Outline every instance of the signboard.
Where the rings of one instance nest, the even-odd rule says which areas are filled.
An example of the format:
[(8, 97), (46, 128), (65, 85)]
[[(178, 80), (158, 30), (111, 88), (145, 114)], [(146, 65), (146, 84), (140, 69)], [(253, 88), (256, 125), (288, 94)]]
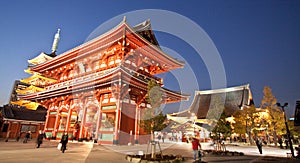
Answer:
[(102, 110), (107, 110), (116, 109), (116, 105), (111, 105), (109, 106), (104, 106), (103, 105)]

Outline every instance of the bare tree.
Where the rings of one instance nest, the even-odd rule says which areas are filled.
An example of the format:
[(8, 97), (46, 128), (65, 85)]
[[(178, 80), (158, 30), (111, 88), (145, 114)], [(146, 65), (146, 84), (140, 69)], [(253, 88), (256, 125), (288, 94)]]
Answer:
[(154, 141), (154, 131), (159, 131), (166, 127), (166, 124), (163, 122), (166, 120), (166, 116), (163, 115), (161, 105), (162, 101), (162, 97), (161, 86), (153, 79), (148, 82), (148, 86), (147, 99), (146, 97), (147, 102), (151, 104), (151, 108), (147, 108), (143, 116), (143, 122), (141, 123), (141, 127), (147, 132), (151, 134), (151, 158), (155, 158), (156, 157), (155, 152), (156, 148), (156, 144)]

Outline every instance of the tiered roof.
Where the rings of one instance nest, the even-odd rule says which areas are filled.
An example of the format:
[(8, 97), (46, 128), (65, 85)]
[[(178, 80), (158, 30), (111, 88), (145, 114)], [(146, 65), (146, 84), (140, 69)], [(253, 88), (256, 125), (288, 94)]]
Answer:
[[(151, 25), (149, 20), (146, 21), (134, 27), (130, 27), (124, 19), (121, 23), (107, 32), (89, 41), (70, 50), (65, 52), (58, 56), (52, 59), (39, 64), (32, 67), (30, 69), (35, 72), (43, 73), (52, 69), (63, 66), (67, 63), (71, 63), (81, 58), (90, 53), (90, 48), (95, 47), (93, 51), (101, 49), (105, 49), (119, 41), (126, 41), (121, 43), (131, 44), (135, 46), (141, 50), (146, 54), (148, 54), (148, 58), (150, 58), (157, 63), (161, 63), (160, 67), (165, 71), (169, 71), (173, 69), (180, 68), (184, 67), (184, 62), (179, 61), (171, 57), (167, 54), (163, 52), (159, 47), (158, 49), (158, 43), (151, 29)], [(149, 51), (155, 52), (153, 54), (149, 53)], [(144, 31), (142, 30), (147, 29)]]
[[(143, 56), (142, 62), (145, 62), (156, 67), (153, 74), (164, 72), (174, 69), (184, 67), (184, 62), (179, 61), (171, 57), (160, 49), (157, 41), (152, 31), (150, 21), (148, 20), (133, 27), (129, 26), (124, 19), (121, 23), (112, 29), (105, 33), (87, 42), (57, 56), (50, 59), (44, 52), (30, 62), (33, 63), (37, 63), (30, 66), (26, 71), (27, 72), (33, 74), (31, 77), (20, 81), (46, 89), (36, 89), (33, 93), (28, 90), (20, 91), (26, 93), (19, 96), (25, 100), (39, 100), (50, 97), (70, 93), (70, 91), (75, 92), (78, 90), (89, 89), (96, 86), (100, 83), (104, 83), (111, 84), (113, 78), (117, 72), (123, 72), (136, 81), (144, 82), (146, 86), (149, 79), (145, 75), (143, 80), (141, 78), (142, 74), (135, 72), (138, 70), (127, 70), (126, 65), (125, 67), (126, 57), (117, 67), (110, 67), (109, 69), (92, 73), (88, 73), (82, 76), (74, 77), (75, 80), (60, 81), (46, 76), (50, 71), (53, 75), (53, 70), (62, 69), (67, 64), (74, 66), (72, 63), (76, 63), (76, 61), (83, 58), (91, 53), (102, 49), (104, 50), (115, 44), (122, 44), (124, 48), (129, 45), (132, 47), (131, 52), (127, 51), (126, 55), (130, 56), (135, 55), (139, 57)], [(161, 88), (171, 97), (165, 99), (167, 103), (179, 98), (186, 100), (190, 96), (186, 95), (182, 95), (178, 92), (171, 91), (165, 88)], [(99, 54), (99, 59), (101, 59), (105, 53)], [(138, 51), (133, 53), (134, 49)], [(153, 75), (152, 78), (156, 78)]]
[(53, 79), (45, 77), (37, 73), (36, 73), (31, 76), (27, 78), (20, 80), (21, 82), (26, 83), (31, 85), (43, 87), (43, 86), (48, 85), (57, 81), (56, 79)]
[(51, 54), (46, 54), (45, 52), (41, 52), (38, 56), (32, 59), (28, 60), (29, 66), (28, 65), (29, 68), (25, 70), (24, 71), (29, 74), (33, 75), (29, 77), (21, 80), (20, 81), (16, 81), (12, 92), (10, 103), (17, 107), (21, 105), (23, 109), (25, 108), (29, 109), (34, 110), (38, 109), (39, 105), (38, 103), (30, 101), (20, 99), (16, 96), (19, 94), (29, 94), (38, 92), (44, 90), (43, 87), (52, 83), (56, 82), (56, 80), (42, 76), (42, 75), (31, 70), (30, 67), (40, 64), (52, 59), (55, 55), (56, 50), (58, 41), (59, 39), (59, 29), (58, 32), (55, 36), (55, 39), (53, 44), (56, 45), (51, 49), (54, 50)]
[(38, 56), (32, 59), (28, 60), (28, 63), (32, 65), (32, 66), (40, 64), (52, 59), (54, 57), (52, 57), (47, 54), (43, 52), (41, 52)]

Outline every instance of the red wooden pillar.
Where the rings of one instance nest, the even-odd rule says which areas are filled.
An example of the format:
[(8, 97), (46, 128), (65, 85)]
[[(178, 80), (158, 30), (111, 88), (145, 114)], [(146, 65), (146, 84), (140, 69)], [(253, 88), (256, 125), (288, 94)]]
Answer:
[(139, 128), (138, 123), (139, 125), (138, 121), (139, 123), (139, 113), (140, 107), (139, 109), (139, 104), (136, 104), (135, 115), (135, 130), (134, 135), (135, 133), (134, 137), (134, 141), (136, 145), (137, 144), (140, 142), (138, 142), (139, 136)]
[(101, 94), (98, 101), (99, 105), (98, 110), (98, 116), (96, 128), (96, 135), (95, 137), (98, 141), (98, 136), (99, 130), (101, 126), (102, 114), (102, 99), (103, 101), (102, 96)]
[(50, 115), (50, 109), (48, 109), (47, 112), (46, 119), (44, 127), (44, 131), (48, 130), (47, 129), (49, 119)]
[(120, 128), (121, 112), (120, 103), (120, 99), (121, 98), (117, 97), (118, 99), (116, 101), (116, 113), (115, 126), (114, 137), (113, 144), (119, 144), (119, 140)]
[[(85, 130), (85, 126), (84, 128), (86, 119), (86, 113), (87, 107), (84, 106), (86, 105), (83, 105), (84, 107), (80, 109), (84, 109), (83, 110), (82, 120), (80, 126), (81, 124), (80, 128), (79, 139), (79, 141), (83, 141), (82, 140), (85, 136), (86, 135)], [(83, 103), (86, 103), (86, 100), (84, 100), (85, 102)]]
[[(50, 104), (45, 106), (47, 107), (47, 110), (46, 119), (44, 125), (44, 130), (43, 128), (44, 132), (47, 130), (49, 129), (47, 128), (49, 124), (48, 125), (50, 116), (50, 110), (52, 110), (52, 105)], [(52, 138), (50, 137), (45, 137), (50, 139)], [(52, 133), (53, 134), (53, 130)], [(53, 137), (53, 135), (51, 136)], [(53, 129), (54, 131), (54, 128)]]
[(19, 122), (17, 123), (17, 127), (14, 137), (18, 138), (16, 137), (20, 136), (21, 127), (21, 123)]
[(54, 127), (53, 131), (52, 136), (55, 137), (57, 136), (58, 126), (59, 126), (60, 114), (59, 108), (57, 108), (56, 118)]
[(121, 88), (122, 84), (121, 79), (121, 72), (119, 72), (118, 74), (119, 80), (118, 78), (118, 83), (115, 87), (114, 91), (112, 91), (112, 93), (116, 99), (116, 113), (115, 126), (115, 130), (114, 135), (113, 144), (119, 144), (120, 142), (119, 143), (120, 132), (121, 116), (121, 110), (122, 104), (121, 106), (121, 101), (120, 97), (121, 99), (120, 93), (121, 95)]
[[(138, 123), (139, 124), (140, 124), (141, 114), (141, 108), (139, 108), (138, 113)], [(138, 124), (138, 131), (137, 132), (138, 138), (140, 134), (140, 127)], [(139, 137), (138, 139), (139, 141)]]
[(7, 139), (10, 138), (10, 134), (12, 131), (12, 127), (13, 123), (10, 121), (9, 120), (9, 124), (6, 137)]
[(70, 108), (70, 104), (67, 104), (68, 109), (67, 107), (68, 113), (68, 114), (66, 126), (66, 132), (68, 133), (70, 128), (70, 124), (72, 113), (72, 109)]

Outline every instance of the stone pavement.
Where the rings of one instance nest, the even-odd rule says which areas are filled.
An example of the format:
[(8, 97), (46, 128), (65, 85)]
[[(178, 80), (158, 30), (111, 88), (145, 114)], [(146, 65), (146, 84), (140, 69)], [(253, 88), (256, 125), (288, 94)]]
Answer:
[[(80, 143), (76, 142), (72, 142), (68, 143), (67, 151), (65, 153), (61, 153), (56, 147), (58, 143), (57, 141), (51, 141), (45, 140), (40, 148), (35, 148), (34, 139), (25, 144), (21, 142), (16, 142), (15, 140), (11, 140), (7, 143), (0, 139), (0, 163), (15, 163), (19, 162), (26, 163), (38, 163), (42, 162), (49, 163), (59, 162), (66, 163), (97, 163), (101, 162), (116, 163), (128, 163), (125, 159), (126, 154), (136, 154), (141, 151), (146, 154), (147, 149), (147, 145), (122, 146), (110, 145), (100, 145), (87, 142)], [(283, 162), (299, 162), (299, 160), (292, 160), (285, 157), (270, 157), (266, 155), (261, 156), (257, 154), (257, 149), (248, 147), (246, 150), (254, 151), (253, 155), (239, 156), (214, 156), (210, 155), (204, 156), (203, 161), (208, 162), (228, 162), (245, 163), (276, 162), (276, 163)], [(191, 144), (183, 143), (166, 143), (161, 145), (164, 154), (182, 155), (188, 163), (193, 162), (192, 155)], [(202, 144), (204, 149), (211, 148), (208, 144)], [(243, 150), (244, 146), (239, 148), (235, 148), (238, 150)]]

